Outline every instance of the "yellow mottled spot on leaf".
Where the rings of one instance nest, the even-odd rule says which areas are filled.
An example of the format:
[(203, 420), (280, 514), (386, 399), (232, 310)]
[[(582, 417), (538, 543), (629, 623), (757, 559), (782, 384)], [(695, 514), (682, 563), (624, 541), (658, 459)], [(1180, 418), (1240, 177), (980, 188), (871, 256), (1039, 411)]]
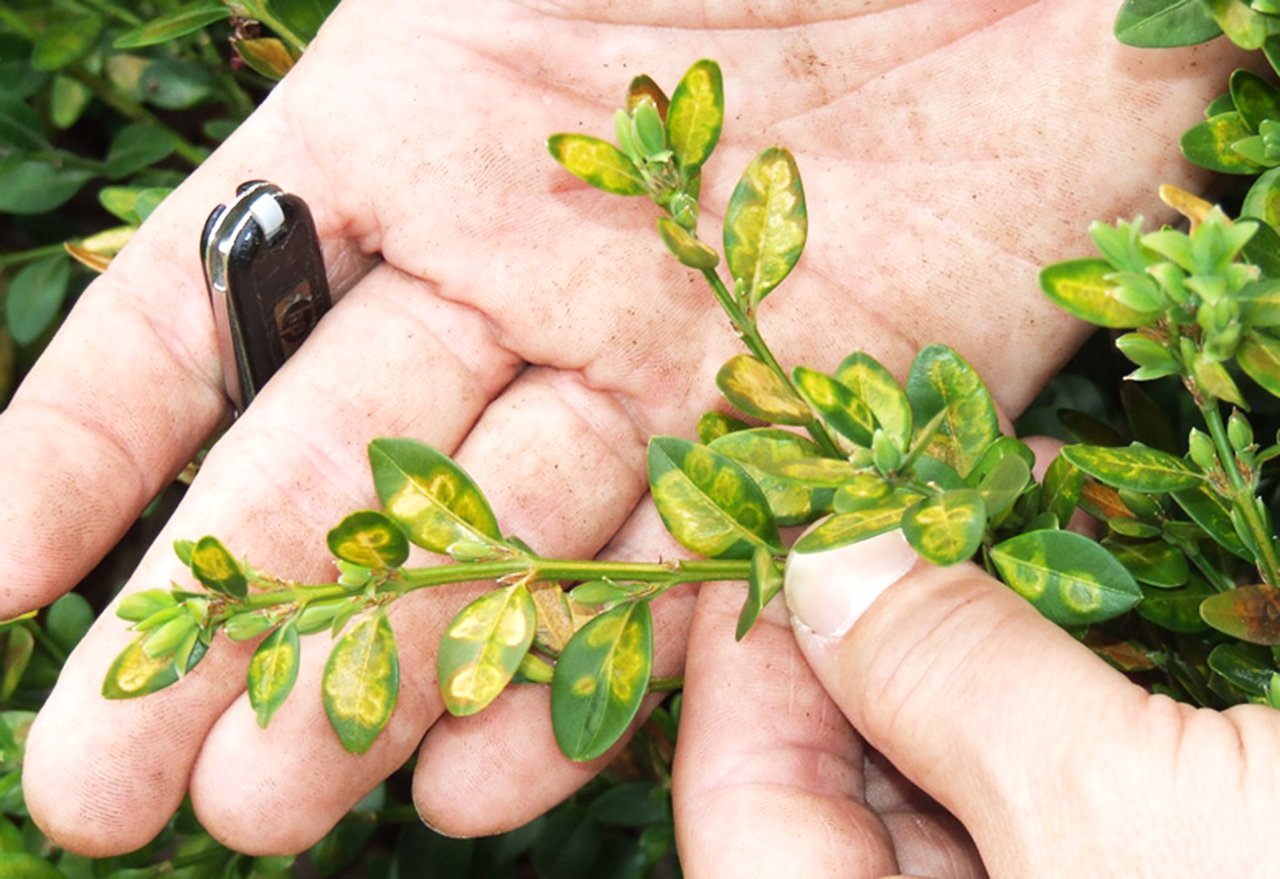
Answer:
[(583, 697), (589, 696), (594, 693), (597, 688), (597, 682), (595, 678), (588, 675), (584, 675), (576, 680), (571, 687), (574, 696)]
[(510, 606), (501, 617), (494, 635), (495, 640), (500, 644), (507, 647), (513, 647), (522, 644), (529, 635), (529, 627), (524, 615), (520, 606)]
[(120, 691), (126, 694), (139, 693), (144, 691), (150, 686), (157, 676), (164, 673), (171, 665), (170, 658), (153, 659), (140, 649), (131, 651), (117, 669), (115, 682)]
[(450, 680), (447, 689), (452, 699), (462, 702), (488, 702), (504, 687), (509, 679), (501, 670), (487, 665), (469, 665), (459, 669)]
[(1073, 610), (1082, 614), (1092, 612), (1101, 606), (1103, 597), (1101, 588), (1096, 584), (1073, 577), (1062, 580), (1060, 586), (1060, 595), (1064, 603)]

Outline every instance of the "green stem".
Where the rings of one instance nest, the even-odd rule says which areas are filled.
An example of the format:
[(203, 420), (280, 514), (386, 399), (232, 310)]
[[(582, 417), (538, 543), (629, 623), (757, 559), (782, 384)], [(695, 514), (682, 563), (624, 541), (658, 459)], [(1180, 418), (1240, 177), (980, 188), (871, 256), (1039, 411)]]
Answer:
[(207, 32), (202, 32), (197, 40), (197, 46), (207, 69), (213, 71), (234, 113), (241, 118), (247, 117), (254, 109), (254, 103), (211, 43)]
[[(400, 570), (377, 591), (383, 595), (402, 595), (420, 589), (459, 583), (501, 579), (513, 576), (525, 576), (546, 581), (565, 580), (572, 581), (606, 578), (621, 581), (654, 583), (660, 585), (654, 595), (676, 584), (685, 583), (749, 579), (750, 560), (683, 560), (661, 563), (562, 560), (520, 556), (496, 561), (445, 565)], [(261, 609), (283, 605), (308, 603), (361, 594), (336, 582), (320, 584), (302, 584), (251, 592), (236, 604), (241, 609)]]
[(1258, 548), (1258, 569), (1265, 584), (1273, 588), (1280, 584), (1280, 561), (1277, 557), (1274, 538), (1266, 529), (1257, 508), (1255, 495), (1238, 468), (1235, 453), (1229, 442), (1217, 401), (1208, 397), (1201, 406), (1201, 412), (1217, 451), (1220, 462), (1226, 474), (1231, 487), (1231, 504), (1239, 513)]
[(4, 269), (55, 254), (64, 252), (64, 244), (59, 242), (25, 250), (0, 255), (0, 269)]
[(70, 68), (71, 75), (88, 88), (101, 100), (135, 122), (146, 123), (166, 132), (173, 138), (176, 144), (176, 152), (193, 167), (199, 166), (206, 156), (205, 151), (188, 140), (139, 103), (124, 95), (109, 82), (91, 72), (80, 63)]
[[(775, 358), (753, 321), (744, 313), (714, 269), (703, 269), (702, 274), (712, 288), (717, 299), (750, 352), (768, 367), (798, 399), (803, 399), (796, 389), (790, 377)], [(805, 426), (812, 438), (828, 456), (839, 458), (846, 457), (829, 435), (819, 420), (815, 417)]]
[(300, 54), (304, 52), (308, 44), (304, 38), (271, 12), (265, 2), (246, 2), (244, 5), (252, 18), (260, 22), (276, 34), (296, 52)]
[(25, 624), (35, 641), (55, 659), (59, 666), (64, 665), (68, 657), (68, 653), (46, 633), (43, 628), (33, 623)]
[(656, 677), (651, 679), (649, 683), (649, 692), (671, 692), (679, 690), (684, 686), (684, 676), (674, 676), (672, 677)]
[(1225, 592), (1235, 587), (1234, 581), (1203, 556), (1194, 542), (1190, 541), (1178, 541), (1176, 545), (1186, 557), (1201, 573), (1215, 590), (1219, 592)]

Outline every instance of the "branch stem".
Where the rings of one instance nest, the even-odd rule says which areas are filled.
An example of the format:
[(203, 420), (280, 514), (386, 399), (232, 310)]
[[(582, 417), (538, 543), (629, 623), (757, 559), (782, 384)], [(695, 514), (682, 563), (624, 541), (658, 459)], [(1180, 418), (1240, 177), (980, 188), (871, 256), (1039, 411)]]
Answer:
[(1277, 556), (1274, 538), (1268, 531), (1259, 513), (1254, 492), (1239, 469), (1234, 451), (1230, 444), (1217, 401), (1210, 397), (1200, 406), (1202, 414), (1231, 487), (1230, 500), (1234, 509), (1238, 512), (1257, 547), (1257, 567), (1268, 592), (1274, 592), (1276, 586), (1280, 586), (1280, 560)]

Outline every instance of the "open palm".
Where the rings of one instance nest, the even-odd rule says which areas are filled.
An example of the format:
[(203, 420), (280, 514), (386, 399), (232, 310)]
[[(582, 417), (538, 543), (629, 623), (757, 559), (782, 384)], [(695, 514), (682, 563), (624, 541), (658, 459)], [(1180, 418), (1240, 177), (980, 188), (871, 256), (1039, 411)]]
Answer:
[[(473, 12), (458, 4), (345, 0), (300, 64), (257, 113), (164, 204), (82, 300), (0, 421), (0, 618), (42, 604), (74, 585), (227, 417), (217, 347), (195, 246), (206, 212), (244, 180), (266, 177), (311, 203), (333, 272), (353, 285), (308, 341), (214, 448), (185, 500), (126, 588), (155, 588), (183, 575), (170, 541), (211, 533), (271, 572), (307, 581), (331, 576), (323, 534), (348, 511), (374, 503), (363, 447), (375, 435), (414, 435), (453, 455), (484, 489), (504, 527), (547, 555), (656, 557), (674, 551), (645, 507), (644, 442), (651, 433), (689, 433), (698, 413), (716, 403), (712, 376), (738, 343), (702, 282), (662, 252), (648, 202), (616, 200), (583, 186), (548, 159), (542, 141), (557, 129), (605, 135), (628, 79), (643, 71), (669, 86), (695, 58), (716, 57), (725, 72), (728, 115), (719, 150), (704, 171), (702, 231), (708, 240), (738, 173), (760, 148), (782, 143), (796, 155), (806, 182), (811, 230), (807, 252), (791, 281), (764, 306), (760, 324), (783, 362), (825, 367), (863, 347), (900, 372), (920, 345), (945, 340), (978, 366), (1006, 411), (1017, 412), (1074, 346), (1080, 332), (1036, 293), (1036, 265), (1080, 251), (1086, 218), (1153, 211), (1157, 182), (1188, 183), (1188, 169), (1168, 160), (1168, 142), (1213, 94), (1204, 65), (1225, 63), (1221, 49), (1196, 50), (1194, 77), (1178, 52), (1150, 56), (1111, 45), (1112, 2), (922, 2), (631, 4), (489, 2)], [(99, 696), (107, 664), (132, 636), (118, 618), (104, 616), (77, 649), (32, 732), (25, 771), (28, 806), (50, 834), (69, 848), (100, 854), (133, 849), (158, 832), (189, 788), (201, 821), (226, 843), (249, 852), (296, 852), (318, 839), (355, 801), (420, 748), (414, 795), (425, 817), (451, 832), (485, 834), (524, 822), (571, 791), (600, 766), (571, 764), (557, 754), (540, 690), (512, 691), (477, 719), (444, 719), (435, 684), (434, 651), (442, 627), (471, 592), (461, 589), (406, 598), (393, 609), (405, 679), (396, 716), (366, 756), (347, 755), (327, 726), (318, 684), (328, 644), (309, 644), (294, 694), (266, 731), (258, 728), (242, 688), (250, 647), (221, 641), (187, 681), (158, 695), (122, 704)], [(659, 662), (679, 669), (690, 596), (672, 599), (659, 617)]]

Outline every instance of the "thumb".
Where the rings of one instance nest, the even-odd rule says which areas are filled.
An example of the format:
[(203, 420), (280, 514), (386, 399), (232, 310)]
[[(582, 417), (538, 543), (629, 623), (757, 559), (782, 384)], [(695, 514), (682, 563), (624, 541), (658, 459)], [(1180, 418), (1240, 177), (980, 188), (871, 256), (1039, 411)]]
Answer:
[(1036, 858), (1024, 848), (1031, 840), (1061, 836), (1064, 807), (1086, 807), (1079, 789), (1103, 797), (1107, 780), (1089, 779), (1141, 731), (1133, 728), (1150, 698), (1006, 587), (970, 563), (941, 569), (919, 560), (898, 530), (862, 542), (825, 553), (792, 554), (787, 566), (785, 591), (798, 643), (820, 682), (861, 734), (911, 780), (950, 810), (970, 831), (993, 875), (1049, 875), (1025, 872)]

